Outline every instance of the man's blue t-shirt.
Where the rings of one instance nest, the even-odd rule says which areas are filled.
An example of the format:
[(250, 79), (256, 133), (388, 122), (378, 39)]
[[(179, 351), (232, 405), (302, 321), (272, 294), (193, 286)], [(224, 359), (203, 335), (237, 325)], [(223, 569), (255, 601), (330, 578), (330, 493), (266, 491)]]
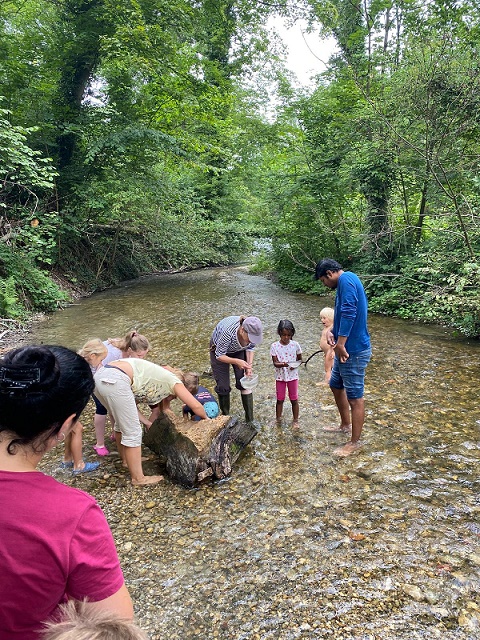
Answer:
[(347, 340), (345, 345), (346, 351), (350, 354), (354, 354), (365, 350), (371, 347), (369, 334), (367, 326), (367, 321), (368, 305), (366, 295), (362, 284), (357, 275), (352, 272), (345, 272), (339, 276), (336, 292), (334, 315), (334, 322), (332, 331), (336, 341), (339, 336), (347, 336)]

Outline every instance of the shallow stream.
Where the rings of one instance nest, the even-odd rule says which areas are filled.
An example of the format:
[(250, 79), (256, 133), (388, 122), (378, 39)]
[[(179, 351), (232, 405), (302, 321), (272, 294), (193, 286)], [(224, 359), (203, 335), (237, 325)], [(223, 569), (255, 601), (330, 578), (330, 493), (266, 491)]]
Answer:
[[(90, 337), (116, 337), (135, 327), (152, 341), (151, 360), (201, 372), (208, 370), (208, 340), (215, 323), (225, 315), (256, 314), (264, 322), (265, 338), (254, 359), (261, 382), (253, 394), (260, 432), (235, 465), (230, 479), (189, 491), (168, 481), (154, 487), (132, 488), (115, 454), (101, 460), (101, 472), (74, 478), (56, 469), (60, 453), (47, 459), (43, 470), (96, 496), (111, 524), (139, 622), (153, 639), (189, 640), (194, 638), (253, 639), (335, 638), (360, 640), (426, 639), (477, 640), (480, 636), (480, 502), (478, 473), (480, 458), (480, 343), (453, 336), (450, 330), (371, 315), (369, 321), (374, 356), (367, 370), (365, 446), (356, 456), (338, 460), (331, 451), (345, 441), (345, 435), (324, 432), (321, 427), (338, 422), (330, 389), (314, 385), (322, 378), (323, 360), (317, 355), (300, 372), (300, 430), (292, 431), (287, 400), (283, 425), (275, 424), (274, 376), (269, 350), (279, 319), (290, 318), (306, 357), (317, 350), (320, 332), (319, 311), (333, 299), (288, 293), (262, 277), (252, 276), (240, 267), (145, 278), (95, 295), (53, 315), (37, 329), (36, 340), (78, 348)], [(85, 416), (85, 459), (95, 460), (91, 406)], [(242, 414), (239, 393), (232, 392), (232, 413)], [(144, 465), (148, 474), (160, 470), (155, 458)], [(200, 382), (212, 390), (213, 380), (205, 375)]]

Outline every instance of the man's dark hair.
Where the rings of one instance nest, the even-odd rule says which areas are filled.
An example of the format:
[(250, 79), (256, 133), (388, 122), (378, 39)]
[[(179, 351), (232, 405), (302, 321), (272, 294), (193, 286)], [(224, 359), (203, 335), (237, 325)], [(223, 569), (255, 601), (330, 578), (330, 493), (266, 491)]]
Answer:
[(316, 266), (315, 275), (315, 279), (317, 280), (322, 277), (325, 276), (327, 271), (337, 272), (344, 269), (337, 261), (329, 258), (326, 258), (318, 262)]

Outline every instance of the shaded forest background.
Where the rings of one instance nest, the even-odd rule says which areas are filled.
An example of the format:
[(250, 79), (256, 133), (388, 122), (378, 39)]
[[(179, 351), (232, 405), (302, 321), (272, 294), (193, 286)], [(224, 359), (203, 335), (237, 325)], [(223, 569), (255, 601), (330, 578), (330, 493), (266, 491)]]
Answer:
[[(410, 319), (448, 324), (467, 336), (480, 336), (480, 134), (480, 10), (476, 1), (313, 0), (252, 2), (240, 0), (0, 0), (0, 316), (22, 320), (33, 311), (55, 309), (69, 298), (58, 278), (89, 291), (150, 272), (234, 263), (255, 253), (255, 270), (273, 275), (282, 286), (298, 291), (320, 291), (312, 276), (315, 261), (328, 255), (359, 274), (367, 287), (371, 310)], [(266, 23), (275, 14), (293, 22), (302, 19), (337, 40), (338, 51), (311, 91), (297, 89), (282, 62), (282, 50)]]

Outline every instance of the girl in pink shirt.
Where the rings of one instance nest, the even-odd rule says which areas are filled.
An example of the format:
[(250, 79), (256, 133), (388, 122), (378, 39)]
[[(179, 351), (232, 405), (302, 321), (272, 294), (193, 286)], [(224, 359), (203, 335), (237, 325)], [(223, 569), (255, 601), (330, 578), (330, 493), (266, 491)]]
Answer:
[(287, 320), (281, 320), (277, 328), (277, 332), (280, 339), (271, 345), (271, 353), (273, 364), (275, 368), (276, 392), (277, 401), (276, 404), (276, 419), (278, 423), (281, 420), (287, 387), (292, 408), (293, 418), (293, 428), (298, 428), (299, 409), (298, 396), (298, 382), (299, 376), (297, 367), (292, 366), (292, 363), (302, 360), (302, 351), (299, 343), (292, 339), (295, 334), (295, 329), (291, 321)]

